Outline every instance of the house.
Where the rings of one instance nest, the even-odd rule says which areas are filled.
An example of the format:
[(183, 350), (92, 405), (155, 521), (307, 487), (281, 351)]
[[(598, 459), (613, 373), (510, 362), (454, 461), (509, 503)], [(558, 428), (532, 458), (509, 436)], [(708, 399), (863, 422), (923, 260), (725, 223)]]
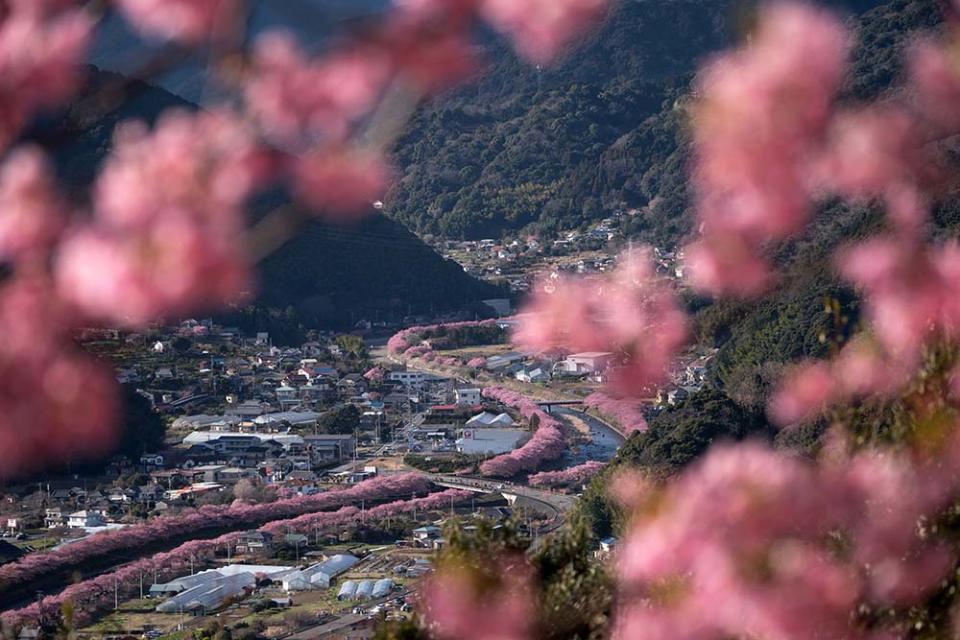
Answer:
[(64, 526), (66, 520), (61, 509), (57, 508), (48, 508), (46, 510), (44, 522), (46, 528), (52, 529)]
[(525, 360), (525, 356), (518, 352), (509, 352), (501, 354), (495, 355), (487, 359), (486, 368), (491, 371), (495, 371), (508, 368), (512, 365), (520, 363)]
[(617, 538), (611, 536), (601, 539), (599, 542), (599, 547), (594, 554), (597, 559), (605, 559), (610, 556), (617, 544)]
[(413, 530), (412, 533), (415, 542), (422, 546), (430, 546), (432, 540), (439, 537), (442, 532), (440, 527), (433, 525), (427, 525)]
[(104, 526), (106, 523), (102, 515), (96, 511), (81, 510), (69, 515), (67, 519), (67, 526), (71, 528), (83, 528)]
[(426, 375), (424, 372), (416, 371), (394, 371), (389, 374), (388, 378), (390, 381), (397, 382), (403, 385), (410, 386), (418, 386), (423, 384), (426, 379)]
[(550, 373), (542, 367), (536, 366), (538, 367), (524, 367), (517, 371), (514, 376), (519, 381), (529, 383), (537, 383), (548, 382), (551, 378)]
[(303, 436), (306, 449), (312, 460), (316, 463), (332, 461), (340, 462), (353, 456), (356, 444), (354, 436), (345, 434), (320, 434), (316, 435), (307, 435)]
[(148, 470), (156, 468), (164, 468), (164, 457), (160, 454), (143, 454), (140, 458), (140, 464)]
[(482, 401), (482, 394), (480, 388), (462, 388), (455, 391), (455, 401), (457, 405), (465, 405), (470, 406), (480, 404)]
[(261, 555), (268, 555), (272, 554), (273, 548), (273, 538), (272, 534), (256, 530), (245, 532), (238, 538), (235, 549), (238, 554)]
[(572, 354), (556, 365), (560, 371), (567, 374), (580, 375), (597, 373), (605, 371), (614, 361), (615, 355), (610, 352), (582, 352), (584, 353)]

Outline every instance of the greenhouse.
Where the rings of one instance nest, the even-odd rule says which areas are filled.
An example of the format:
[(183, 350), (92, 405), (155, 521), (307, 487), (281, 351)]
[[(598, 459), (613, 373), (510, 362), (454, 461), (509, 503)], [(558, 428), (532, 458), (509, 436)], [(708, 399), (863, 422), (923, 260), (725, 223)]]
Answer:
[(343, 583), (338, 594), (338, 600), (350, 600), (354, 599), (358, 585), (356, 581), (348, 580)]
[(370, 599), (373, 593), (375, 584), (373, 580), (364, 580), (358, 584), (355, 594), (355, 599), (361, 600), (362, 599)]
[(392, 579), (381, 579), (376, 582), (373, 589), (372, 596), (375, 600), (389, 595), (395, 585)]
[(192, 612), (202, 615), (221, 606), (229, 599), (245, 593), (248, 590), (252, 590), (256, 584), (256, 577), (251, 573), (239, 573), (223, 576), (213, 571), (201, 574), (197, 574), (196, 578), (200, 578), (199, 583), (160, 604), (156, 610), (162, 613)]

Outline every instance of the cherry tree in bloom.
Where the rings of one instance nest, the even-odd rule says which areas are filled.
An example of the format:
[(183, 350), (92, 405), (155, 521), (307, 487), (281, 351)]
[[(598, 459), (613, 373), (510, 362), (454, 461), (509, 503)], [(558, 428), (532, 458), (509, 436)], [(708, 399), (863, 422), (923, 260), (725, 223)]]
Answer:
[[(893, 453), (865, 452), (839, 464), (816, 467), (751, 444), (714, 449), (705, 460), (656, 497), (641, 493), (659, 504), (651, 517), (638, 517), (618, 554), (617, 565), (623, 587), (615, 637), (678, 638), (760, 637), (764, 638), (879, 637), (851, 626), (853, 609), (863, 601), (879, 606), (902, 607), (917, 603), (947, 576), (955, 557), (930, 534), (919, 532), (921, 520), (945, 507), (958, 488), (953, 472)], [(842, 553), (828, 542), (832, 532), (844, 534), (849, 548)]]
[(564, 470), (542, 472), (529, 476), (528, 483), (534, 486), (556, 486), (579, 485), (589, 480), (596, 475), (604, 468), (605, 464), (598, 461), (589, 461), (585, 463)]
[(628, 436), (635, 431), (644, 431), (648, 426), (637, 401), (626, 398), (614, 398), (601, 391), (590, 394), (584, 400), (584, 405), (595, 409), (609, 419), (613, 420), (620, 428), (624, 434)]
[[(97, 534), (63, 547), (41, 553), (31, 554), (17, 561), (0, 566), (0, 582), (7, 584), (22, 583), (44, 573), (61, 570), (74, 566), (93, 557), (125, 550), (138, 549), (151, 544), (187, 535), (209, 528), (232, 526), (239, 527), (253, 525), (271, 520), (296, 517), (302, 514), (360, 502), (407, 496), (426, 492), (429, 488), (429, 482), (420, 474), (408, 473), (373, 478), (347, 488), (266, 503), (252, 504), (237, 502), (227, 506), (210, 505), (174, 516), (161, 516), (142, 524)], [(98, 440), (90, 440), (88, 445), (97, 445)]]
[(531, 421), (536, 419), (537, 428), (530, 439), (522, 446), (508, 453), (497, 456), (482, 463), (480, 467), (481, 473), (486, 476), (503, 477), (511, 477), (519, 473), (536, 471), (543, 463), (558, 459), (562, 456), (565, 446), (561, 423), (538, 407), (534, 401), (520, 394), (496, 387), (483, 389), (483, 395), (519, 410), (524, 417)]
[(467, 366), (472, 369), (485, 369), (487, 362), (486, 358), (482, 357), (474, 357), (467, 362)]
[[(113, 608), (115, 593), (127, 598), (137, 597), (142, 580), (149, 579), (168, 580), (185, 574), (195, 563), (210, 559), (218, 552), (225, 554), (237, 544), (240, 534), (235, 532), (209, 539), (191, 540), (168, 551), (126, 564), (122, 568), (71, 585), (58, 594), (47, 596), (38, 602), (24, 608), (5, 612), (0, 618), (4, 624), (15, 626), (37, 622), (40, 618), (58, 619), (66, 602), (72, 604), (77, 616), (75, 623), (88, 623), (95, 619), (96, 614)], [(272, 521), (261, 527), (260, 531), (277, 534), (295, 531), (310, 533), (320, 530), (337, 531), (351, 525), (376, 522), (413, 512), (426, 513), (448, 509), (453, 504), (460, 504), (470, 499), (471, 493), (457, 490), (444, 490), (425, 497), (391, 502), (363, 510), (354, 506), (346, 506), (331, 512), (310, 513), (295, 518)]]
[(570, 349), (578, 351), (611, 351), (618, 355), (622, 362), (611, 371), (613, 389), (626, 393), (638, 393), (664, 380), (675, 357), (687, 338), (687, 320), (669, 286), (655, 277), (649, 252), (645, 249), (635, 249), (621, 255), (615, 272), (609, 277), (593, 277), (577, 279), (553, 278), (541, 283), (521, 318), (522, 322), (515, 337), (522, 346), (540, 351)]

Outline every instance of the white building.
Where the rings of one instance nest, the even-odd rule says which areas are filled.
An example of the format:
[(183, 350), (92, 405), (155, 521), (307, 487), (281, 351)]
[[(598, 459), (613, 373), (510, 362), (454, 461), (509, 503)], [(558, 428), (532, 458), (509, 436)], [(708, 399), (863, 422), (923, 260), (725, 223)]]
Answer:
[(389, 373), (389, 380), (392, 381), (411, 386), (418, 386), (423, 384), (426, 379), (426, 373), (419, 371), (394, 371)]
[(282, 586), (285, 591), (298, 591), (329, 588), (333, 579), (347, 571), (358, 563), (359, 559), (354, 556), (345, 554), (337, 554), (322, 562), (283, 577)]
[(497, 455), (513, 451), (527, 434), (526, 430), (520, 429), (480, 428), (464, 428), (461, 433), (461, 438), (457, 440), (456, 444), (458, 452), (466, 454), (481, 455)]
[(463, 388), (455, 390), (455, 398), (456, 404), (470, 406), (480, 404), (482, 401), (482, 394), (480, 388)]
[(605, 371), (612, 363), (615, 357), (613, 353), (609, 352), (584, 352), (570, 355), (559, 364), (559, 368), (565, 373), (578, 375), (585, 374), (591, 374)]
[(69, 515), (67, 521), (67, 526), (71, 528), (78, 528), (99, 527), (104, 526), (106, 523), (102, 515), (98, 512), (82, 510)]

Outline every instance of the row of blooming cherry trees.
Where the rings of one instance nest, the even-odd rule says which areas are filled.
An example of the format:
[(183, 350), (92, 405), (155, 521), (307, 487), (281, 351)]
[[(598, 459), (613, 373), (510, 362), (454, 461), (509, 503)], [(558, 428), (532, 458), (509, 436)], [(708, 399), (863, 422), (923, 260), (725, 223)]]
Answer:
[(529, 476), (528, 483), (533, 486), (566, 486), (582, 484), (595, 476), (605, 467), (605, 463), (597, 461), (588, 461), (584, 463), (564, 470), (540, 472)]
[(420, 347), (419, 342), (428, 338), (433, 334), (439, 331), (455, 330), (462, 328), (487, 327), (495, 326), (498, 321), (493, 319), (478, 321), (470, 321), (414, 326), (404, 329), (392, 336), (388, 341), (387, 347), (389, 352), (396, 355), (408, 353), (411, 348)]
[[(48, 463), (103, 454), (114, 445), (118, 412), (117, 390), (110, 372), (74, 346), (72, 338), (80, 327), (103, 326), (140, 330), (158, 318), (217, 310), (252, 296), (254, 264), (286, 241), (299, 224), (313, 216), (343, 221), (365, 213), (383, 196), (391, 173), (385, 155), (420, 100), (470, 77), (481, 67), (481, 48), (472, 45), (480, 20), (510, 38), (523, 56), (538, 64), (547, 62), (606, 13), (607, 0), (483, 0), (469, 1), (399, 0), (379, 18), (318, 54), (309, 53), (288, 31), (271, 31), (252, 38), (247, 33), (248, 0), (9, 0), (0, 6), (0, 152), (0, 260), (11, 270), (0, 290), (0, 475), (13, 477)], [(146, 74), (166, 69), (193, 51), (210, 59), (209, 76), (223, 100), (201, 112), (168, 111), (151, 128), (142, 122), (121, 123), (113, 147), (87, 197), (71, 201), (60, 191), (45, 152), (22, 137), (36, 117), (65, 107), (81, 88), (87, 55), (102, 19), (119, 12), (143, 38), (168, 45), (142, 66)], [(286, 187), (296, 201), (270, 213), (254, 227), (247, 227), (247, 205), (254, 195), (276, 187)], [(128, 88), (121, 81), (87, 102), (89, 107), (112, 110)]]
[[(66, 603), (71, 603), (76, 614), (73, 624), (89, 623), (97, 614), (114, 607), (115, 598), (126, 599), (139, 595), (142, 586), (148, 589), (153, 580), (161, 581), (174, 578), (190, 570), (193, 563), (198, 563), (220, 551), (225, 552), (234, 546), (240, 534), (233, 532), (208, 540), (196, 540), (185, 543), (172, 550), (128, 564), (117, 570), (71, 585), (57, 595), (47, 597), (25, 608), (4, 613), (1, 620), (7, 629), (18, 627), (28, 622), (49, 622), (58, 620)], [(396, 501), (362, 510), (354, 506), (345, 506), (336, 511), (307, 514), (296, 518), (273, 521), (263, 526), (258, 530), (274, 534), (291, 532), (312, 533), (337, 529), (356, 524), (370, 524), (409, 514), (442, 510), (469, 500), (472, 493), (450, 489), (419, 498)]]
[(499, 387), (490, 387), (483, 390), (484, 397), (495, 400), (519, 411), (521, 415), (529, 421), (537, 423), (537, 427), (531, 438), (522, 446), (508, 453), (497, 456), (482, 463), (480, 467), (481, 473), (486, 476), (511, 477), (519, 473), (536, 471), (543, 463), (560, 458), (565, 449), (565, 445), (561, 423), (544, 411), (532, 400), (521, 394)]
[(358, 503), (362, 500), (373, 502), (395, 497), (426, 493), (429, 489), (429, 482), (421, 474), (411, 473), (388, 476), (379, 476), (344, 489), (330, 491), (309, 496), (300, 496), (264, 504), (250, 504), (238, 501), (226, 506), (210, 505), (174, 516), (160, 516), (145, 523), (93, 535), (73, 543), (50, 551), (30, 554), (15, 562), (8, 563), (0, 567), (0, 584), (7, 586), (28, 581), (38, 576), (76, 566), (91, 559), (122, 551), (128, 551), (169, 540), (174, 540), (200, 531), (218, 528), (246, 528), (266, 521), (297, 516), (306, 513)]
[(599, 390), (587, 396), (584, 400), (584, 405), (588, 407), (593, 408), (605, 417), (619, 425), (622, 432), (626, 437), (636, 431), (644, 431), (647, 427), (646, 421), (639, 407), (639, 403), (635, 400), (613, 397)]

